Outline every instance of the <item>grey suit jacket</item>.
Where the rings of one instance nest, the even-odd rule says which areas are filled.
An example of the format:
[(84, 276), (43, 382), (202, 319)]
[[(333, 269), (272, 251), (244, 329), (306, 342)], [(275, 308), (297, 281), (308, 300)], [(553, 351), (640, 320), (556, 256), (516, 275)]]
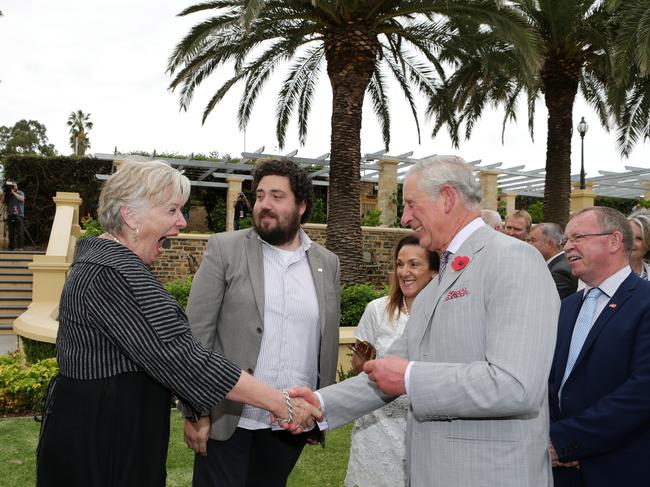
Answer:
[[(404, 336), (397, 340), (388, 352), (413, 360), (409, 380), (409, 396), (411, 407), (407, 430), (407, 450), (411, 487), (532, 487), (552, 485), (548, 440), (547, 381), (554, 349), (559, 306), (558, 295), (545, 263), (538, 251), (529, 245), (484, 226), (474, 232), (463, 244), (456, 255), (470, 257), (469, 265), (455, 272), (450, 264), (440, 284), (436, 278), (417, 296)], [(330, 427), (340, 426), (390, 401), (363, 373), (354, 378), (321, 390), (326, 417)]]
[[(188, 302), (187, 313), (192, 332), (202, 344), (217, 351), (249, 373), (254, 373), (264, 330), (264, 275), (262, 245), (253, 228), (240, 231), (216, 234), (210, 238), (201, 265), (194, 278)], [(339, 259), (336, 255), (314, 242), (306, 253), (316, 289), (319, 306), (321, 337), (319, 359), (319, 385), (324, 386), (335, 382), (338, 353), (338, 344), (340, 313)], [(212, 425), (210, 437), (217, 440), (226, 440), (234, 433), (243, 408), (242, 404), (224, 400), (211, 410)]]

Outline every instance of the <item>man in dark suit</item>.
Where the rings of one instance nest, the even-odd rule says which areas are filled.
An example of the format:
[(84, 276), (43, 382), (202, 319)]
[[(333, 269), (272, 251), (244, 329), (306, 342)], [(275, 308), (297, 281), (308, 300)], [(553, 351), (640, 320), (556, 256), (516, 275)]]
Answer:
[(563, 238), (562, 228), (558, 224), (552, 223), (541, 223), (534, 226), (532, 230), (528, 235), (527, 242), (534, 246), (541, 253), (547, 264), (557, 288), (561, 300), (577, 291), (578, 279), (572, 273), (564, 252), (561, 248), (560, 243)]
[(564, 248), (573, 273), (587, 285), (586, 289), (563, 300), (559, 320), (557, 344), (549, 381), (550, 432), (551, 452), (556, 487), (608, 487), (616, 485), (628, 487), (645, 487), (650, 484), (650, 463), (647, 456), (650, 451), (650, 282), (642, 280), (629, 268), (628, 261), (632, 245), (632, 231), (625, 217), (617, 211), (609, 208), (595, 207), (580, 211), (572, 217), (565, 231)]

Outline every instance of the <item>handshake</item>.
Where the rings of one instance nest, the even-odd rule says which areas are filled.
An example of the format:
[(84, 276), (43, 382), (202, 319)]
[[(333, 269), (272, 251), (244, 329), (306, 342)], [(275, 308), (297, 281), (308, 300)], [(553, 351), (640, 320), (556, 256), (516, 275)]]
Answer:
[[(289, 416), (282, 416), (286, 419), (278, 420), (278, 416), (273, 416), (274, 421), (284, 428), (295, 434), (301, 433), (313, 427), (315, 421), (320, 421), (322, 417), (320, 400), (316, 393), (306, 387), (293, 387), (284, 391), (287, 407), (290, 403), (293, 410)], [(406, 393), (404, 378), (409, 361), (397, 356), (389, 356), (379, 360), (369, 360), (363, 364), (363, 369), (370, 381), (374, 382), (379, 389), (384, 393), (391, 396), (398, 396)]]
[(322, 417), (321, 407), (319, 398), (312, 390), (307, 387), (300, 387), (296, 386), (282, 391), (285, 399), (284, 410), (288, 414), (281, 419), (272, 411), (272, 421), (287, 430), (294, 434), (299, 434), (312, 428), (316, 421), (320, 421)]
[[(280, 391), (276, 389), (269, 388), (272, 392), (271, 396), (262, 401), (265, 405), (259, 404), (260, 407), (268, 408), (271, 413), (272, 422), (294, 434), (299, 434), (311, 429), (317, 421), (321, 420), (320, 402), (316, 394), (310, 389), (306, 387), (294, 387), (289, 389)], [(201, 456), (207, 456), (207, 443), (211, 427), (211, 416), (203, 416), (193, 423), (186, 418), (184, 426), (184, 438), (188, 447)]]
[[(300, 434), (313, 428), (316, 421), (322, 420), (321, 404), (318, 395), (306, 386), (296, 386), (281, 391), (260, 382), (256, 382), (262, 389), (253, 389), (257, 392), (253, 397), (240, 394), (234, 394), (234, 390), (226, 397), (236, 402), (243, 402), (269, 411), (273, 422), (282, 428), (294, 434)], [(367, 375), (368, 380), (372, 381), (384, 393), (390, 396), (398, 396), (406, 393), (404, 378), (409, 361), (398, 356), (389, 356), (379, 360), (370, 360), (363, 364), (363, 370)], [(204, 416), (195, 422), (185, 421), (184, 434), (187, 446), (200, 455), (206, 455), (206, 445), (210, 431), (211, 423), (211, 416)], [(243, 373), (241, 379), (250, 385), (254, 378)]]

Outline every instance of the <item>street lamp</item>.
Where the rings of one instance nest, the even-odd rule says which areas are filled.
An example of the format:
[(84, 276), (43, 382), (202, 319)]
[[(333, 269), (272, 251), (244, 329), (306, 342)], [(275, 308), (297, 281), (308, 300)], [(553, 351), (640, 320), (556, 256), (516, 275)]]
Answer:
[(588, 129), (588, 125), (583, 116), (580, 121), (577, 126), (577, 130), (581, 138), (581, 161), (580, 184), (580, 189), (585, 189), (585, 181), (584, 158), (584, 137)]

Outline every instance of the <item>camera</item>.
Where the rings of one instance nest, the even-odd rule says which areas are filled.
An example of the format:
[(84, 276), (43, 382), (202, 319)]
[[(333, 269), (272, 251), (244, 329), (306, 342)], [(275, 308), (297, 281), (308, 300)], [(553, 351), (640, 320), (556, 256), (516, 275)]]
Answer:
[(11, 181), (6, 181), (3, 186), (2, 189), (2, 191), (6, 194), (11, 194), (11, 193), (14, 188), (14, 183)]

